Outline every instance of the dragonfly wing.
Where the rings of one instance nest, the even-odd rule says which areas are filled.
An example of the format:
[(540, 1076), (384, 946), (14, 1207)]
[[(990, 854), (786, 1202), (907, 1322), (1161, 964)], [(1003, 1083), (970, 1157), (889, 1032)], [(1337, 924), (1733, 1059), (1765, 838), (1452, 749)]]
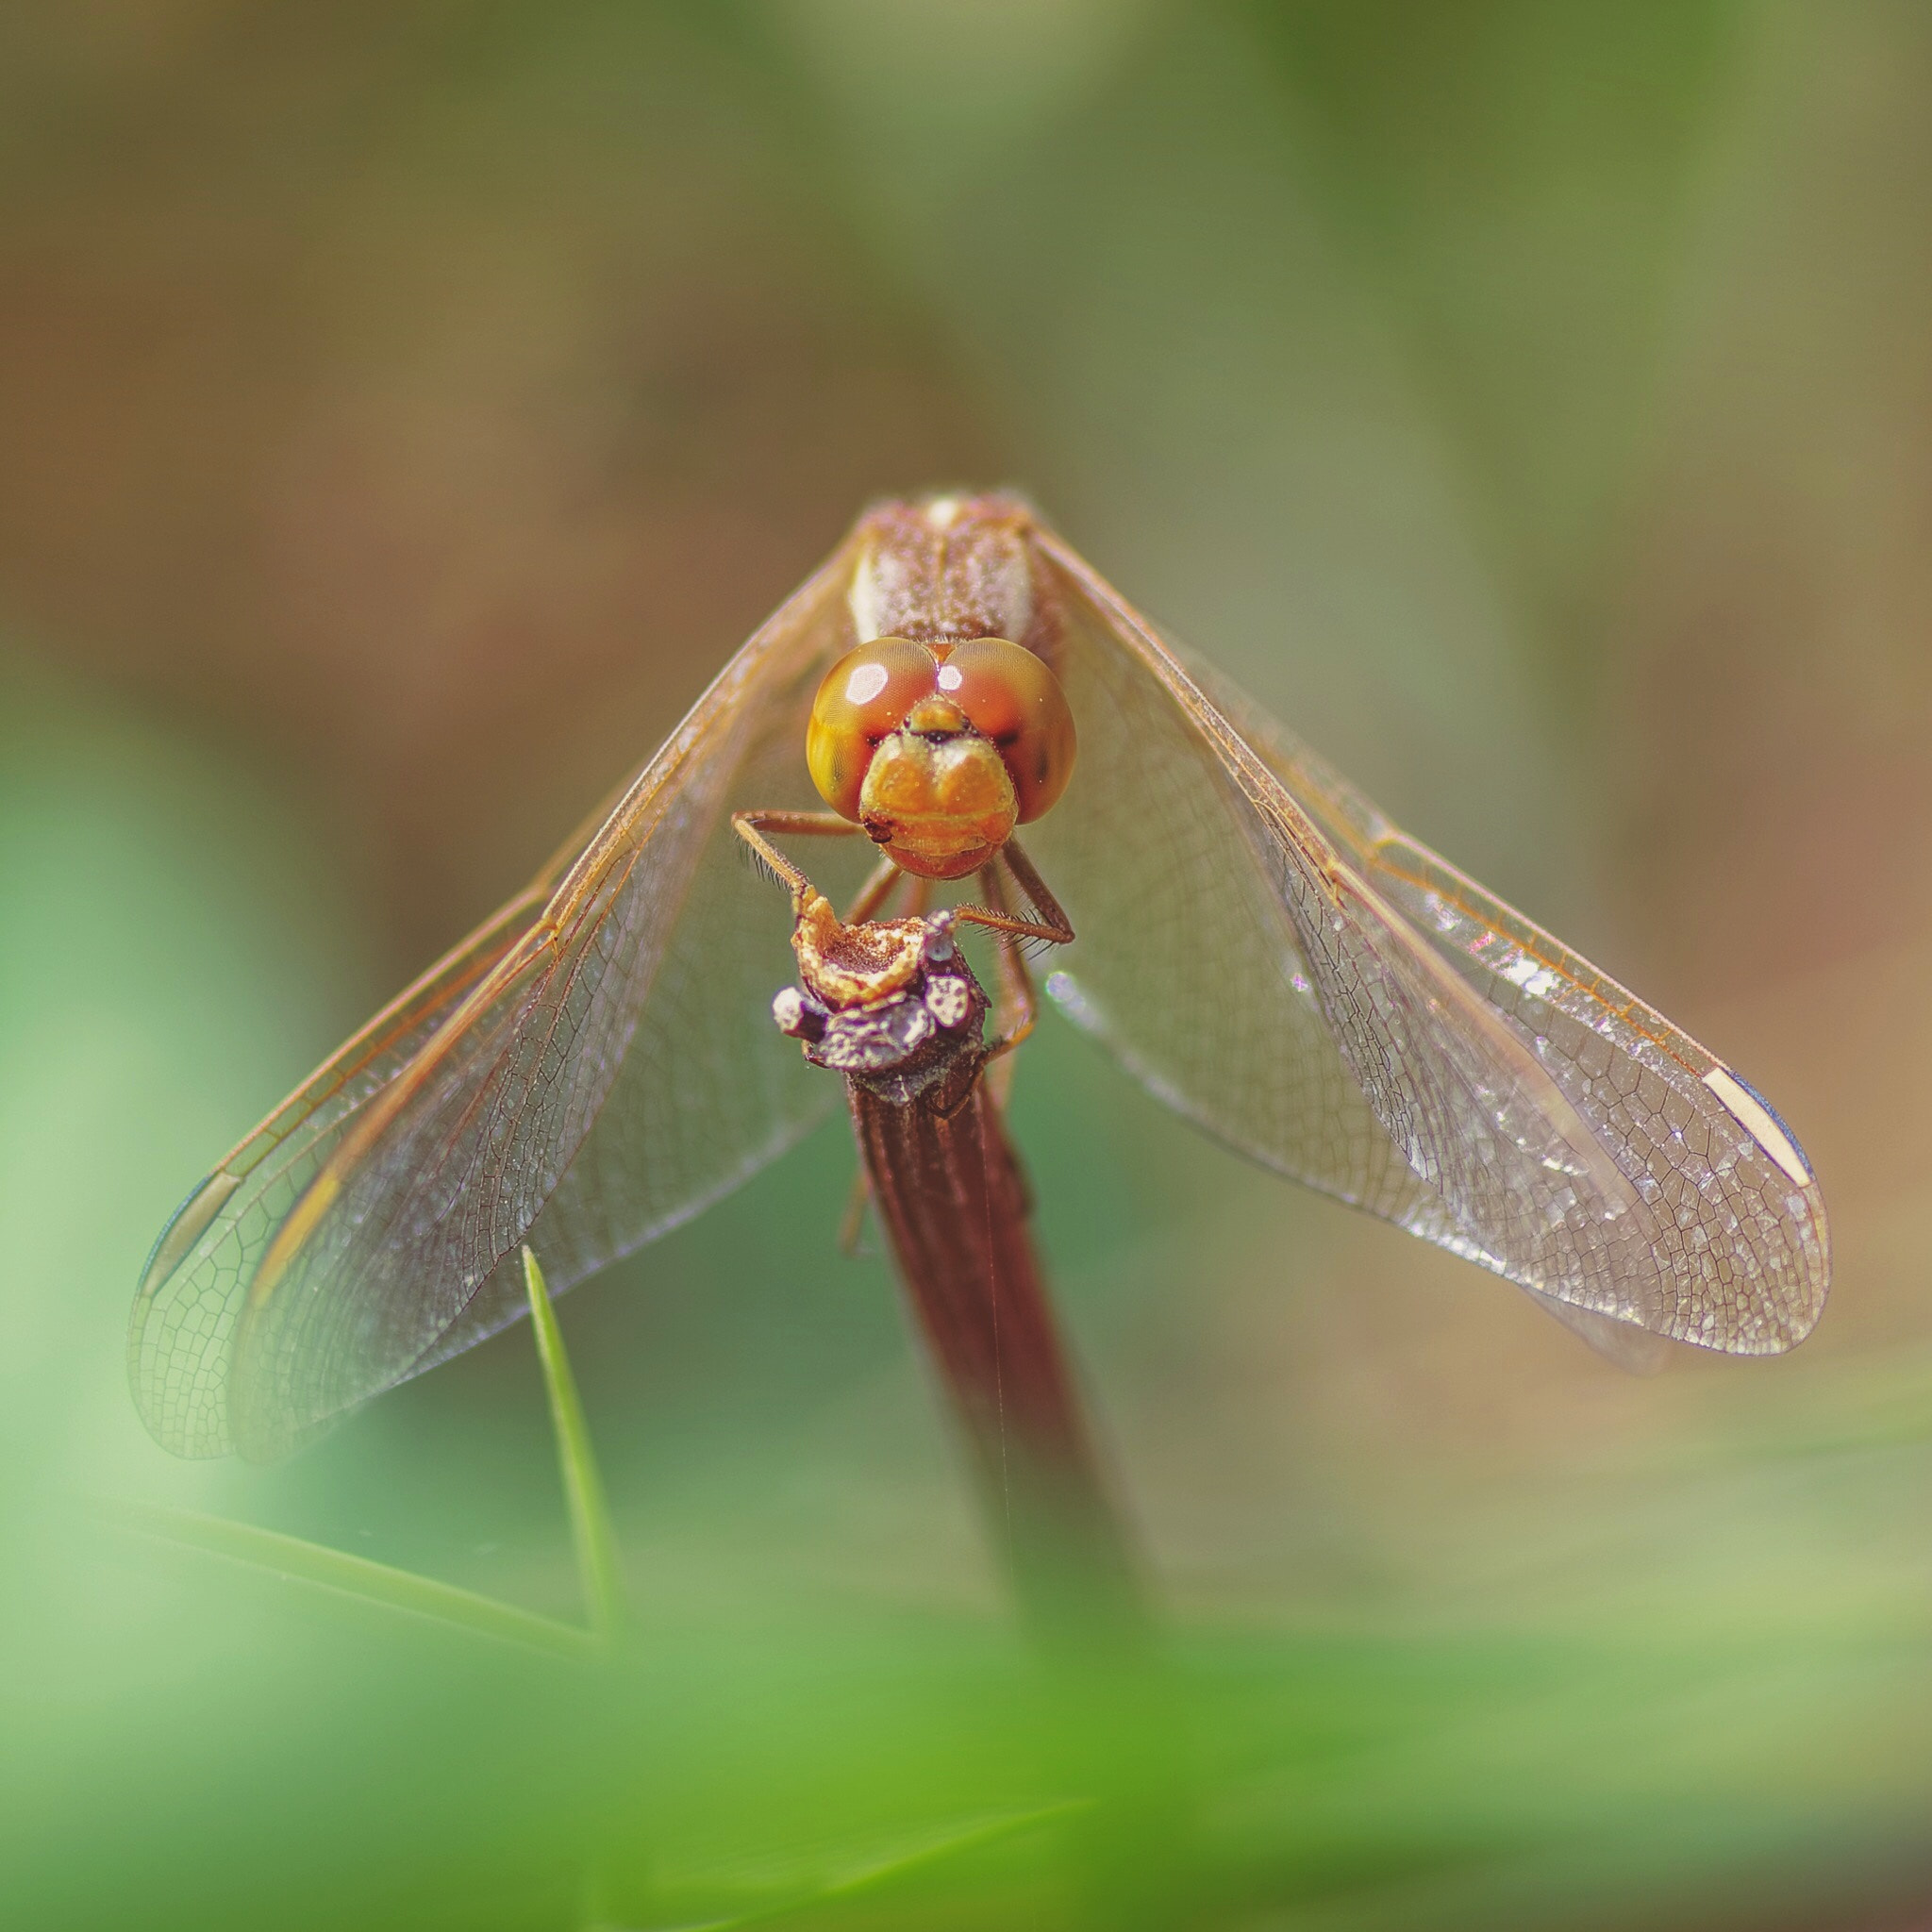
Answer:
[(157, 1440), (177, 1455), (217, 1456), (230, 1449), (225, 1382), (247, 1273), (342, 1135), (536, 923), (550, 894), (541, 878), (375, 1017), (231, 1152), (175, 1211), (150, 1254), (133, 1307), (128, 1340), (130, 1382), (140, 1413)]
[[(1775, 1353), (1805, 1338), (1822, 1312), (1829, 1283), (1829, 1231), (1821, 1191), (1802, 1149), (1770, 1107), (1708, 1050), (1577, 954), (1407, 834), (1323, 761), (1238, 693), (1214, 694), (1285, 789), (1346, 853), (1415, 934), (1453, 965), (1489, 1007), (1508, 1020), (1648, 1205), (1660, 1228), (1667, 1319), (1652, 1325), (1672, 1339), (1740, 1353)], [(1579, 1327), (1598, 1347), (1625, 1359), (1630, 1338)], [(1575, 1295), (1561, 1295), (1574, 1311), (1585, 1306)]]
[[(739, 1177), (812, 1118), (820, 1095), (769, 1021), (769, 991), (789, 974), (782, 921), (771, 922), (771, 888), (741, 865), (726, 864), (729, 808), (774, 767), (773, 745), (789, 732), (794, 768), (811, 692), (827, 658), (849, 641), (841, 593), (850, 560), (842, 550), (737, 654), (559, 881), (545, 877), (371, 1028), (311, 1080), (196, 1193), (158, 1243), (137, 1301), (132, 1349), (137, 1399), (158, 1440), (182, 1453), (274, 1456), (430, 1359), (553, 1200), (564, 1279), (633, 1246)], [(747, 932), (746, 902), (766, 913), (762, 1003), (746, 1003), (750, 967), (694, 983), (693, 950), (721, 920)], [(602, 1199), (619, 1152), (664, 1166)], [(597, 1132), (613, 1096), (625, 1108), (625, 1133)], [(679, 1125), (679, 1109), (696, 1107), (700, 1124)]]
[(1065, 1012), (1101, 1038), (1135, 1075), (1163, 1101), (1251, 1158), (1401, 1224), (1441, 1210), (1378, 1121), (1339, 1051), (1298, 936), (1257, 854), (1259, 825), (1209, 751), (1191, 715), (1136, 655), (1122, 649), (1075, 580), (1062, 590), (1062, 637), (1057, 668), (1079, 724), (1079, 764), (1063, 798), (1024, 834), (1027, 851), (1064, 899), (1079, 938), (1055, 957), (1047, 989)]
[[(1155, 904), (1179, 872), (1200, 957), (1188, 958), (1184, 932), (1166, 943), (1174, 971), (1166, 986), (1116, 984), (1095, 1019), (1155, 1088), (1281, 1170), (1326, 1188), (1496, 1271), (1542, 1298), (1615, 1324), (1574, 1324), (1602, 1346), (1628, 1328), (1739, 1353), (1774, 1353), (1802, 1339), (1818, 1318), (1828, 1279), (1828, 1235), (1815, 1178), (1774, 1114), (1712, 1056), (1581, 959), (1406, 836), (1289, 738), (1223, 689), (1212, 695), (1143, 620), (1066, 547), (1044, 538), (1041, 552), (1067, 602), (1066, 675), (1107, 690), (1097, 783), (1085, 709), (1081, 785), (1098, 791), (1097, 809), (1125, 815), (1139, 777), (1132, 742), (1107, 746), (1108, 709), (1169, 741), (1160, 765), (1177, 770), (1185, 744), (1203, 776), (1160, 778), (1132, 852), (1158, 848), (1145, 897), (1101, 919), (1166, 923)], [(1356, 1091), (1325, 1136), (1311, 1132), (1304, 1108), (1334, 1088), (1338, 1073)], [(1218, 856), (1221, 869), (1246, 858), (1240, 884), (1198, 874)], [(1075, 924), (1098, 941), (1083, 881)], [(1178, 829), (1155, 823), (1155, 808), (1184, 811)], [(1083, 944), (1079, 992), (1096, 966)], [(1275, 909), (1272, 932), (1257, 916), (1259, 900)], [(1205, 1079), (1189, 1057), (1205, 1049)], [(1329, 1041), (1314, 1044), (1311, 1013)]]
[(1653, 1374), (1664, 1366), (1674, 1345), (1668, 1338), (1631, 1322), (1622, 1321), (1562, 1300), (1539, 1289), (1529, 1288), (1524, 1291), (1545, 1311), (1600, 1353), (1632, 1374)]
[[(690, 1218), (790, 1146), (839, 1103), (840, 1086), (810, 1068), (772, 1020), (772, 995), (796, 974), (783, 897), (751, 864), (729, 823), (728, 808), (803, 801), (805, 721), (826, 658), (850, 644), (842, 636), (829, 646), (806, 652), (784, 683), (774, 676), (758, 705), (757, 732), (733, 768), (723, 809), (716, 809), (685, 892), (683, 910), (666, 939), (632, 1036), (596, 1118), (526, 1233), (554, 1294)], [(511, 1251), (410, 1369), (419, 1374), (474, 1344), (527, 1312), (526, 1291), (517, 1255)], [(813, 856), (812, 870), (829, 892), (838, 859), (830, 849)], [(873, 846), (858, 839), (849, 858), (873, 863)]]

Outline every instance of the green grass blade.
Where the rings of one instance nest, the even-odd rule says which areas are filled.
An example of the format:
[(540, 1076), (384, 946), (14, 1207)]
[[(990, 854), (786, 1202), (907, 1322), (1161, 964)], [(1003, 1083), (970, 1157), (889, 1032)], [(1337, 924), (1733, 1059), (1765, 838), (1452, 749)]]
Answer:
[(907, 1852), (867, 1864), (831, 1884), (738, 1916), (705, 1923), (699, 1932), (748, 1932), (748, 1927), (779, 1926), (785, 1920), (817, 1911), (830, 1905), (858, 1901), (942, 1867), (951, 1860), (1034, 1828), (1061, 1823), (1089, 1808), (1086, 1801), (1076, 1800), (973, 1820), (962, 1828), (954, 1827)]
[(599, 1638), (608, 1641), (622, 1625), (623, 1611), (616, 1547), (586, 1424), (543, 1274), (532, 1249), (523, 1248), (524, 1270), (540, 1358), (545, 1380), (579, 1574), (591, 1625)]
[(600, 1654), (600, 1642), (589, 1633), (463, 1589), (287, 1535), (219, 1517), (121, 1499), (98, 1499), (93, 1506), (97, 1513), (120, 1528), (175, 1546), (195, 1550), (391, 1612), (416, 1617), (475, 1635), (555, 1656), (583, 1660)]

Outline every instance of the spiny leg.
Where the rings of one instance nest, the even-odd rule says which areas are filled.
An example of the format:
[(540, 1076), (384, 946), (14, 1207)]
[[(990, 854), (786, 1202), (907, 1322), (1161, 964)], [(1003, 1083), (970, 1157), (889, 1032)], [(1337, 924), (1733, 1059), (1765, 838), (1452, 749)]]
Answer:
[(1012, 1051), (1032, 1032), (1038, 1016), (1038, 997), (1023, 942), (1027, 937), (1043, 938), (1050, 943), (1067, 943), (1074, 937), (1070, 922), (1038, 872), (1011, 840), (1003, 853), (1015, 877), (1041, 918), (1035, 922), (1012, 920), (1006, 886), (995, 864), (986, 867), (979, 876), (991, 910), (1009, 923), (994, 928), (999, 982), (995, 1040), (989, 1050), (986, 1080), (992, 1098), (1003, 1111), (1009, 1099), (1018, 1057)]
[[(1037, 1019), (1037, 995), (1020, 941), (1007, 930), (994, 929), (999, 992), (995, 1009), (996, 1039), (989, 1050), (990, 1059), (1007, 1056), (1031, 1033)], [(978, 874), (982, 890), (991, 910), (1010, 918), (1005, 888), (995, 867), (990, 864)], [(1004, 1102), (1010, 1080), (1010, 1068), (1003, 1068), (998, 1096)]]
[[(989, 1048), (983, 1081), (995, 1106), (1004, 1112), (1009, 1102), (1018, 1058), (1013, 1049), (1032, 1032), (1037, 1015), (1037, 1001), (1020, 941), (1008, 932), (994, 932), (998, 985), (994, 1017), (995, 1037)], [(989, 866), (980, 874), (982, 889), (991, 908), (1004, 913), (1008, 909), (1004, 888), (995, 868)]]
[(892, 858), (883, 856), (842, 917), (845, 925), (857, 925), (871, 920), (885, 905), (898, 881), (905, 875)]
[(764, 867), (791, 894), (794, 915), (802, 913), (808, 899), (819, 896), (806, 874), (763, 836), (768, 833), (789, 836), (851, 836), (859, 834), (863, 828), (833, 812), (755, 809), (734, 812), (731, 825)]
[[(1008, 839), (999, 854), (1038, 916), (1029, 919), (1004, 909), (1005, 893), (996, 888), (990, 895), (1001, 902), (996, 906), (961, 905), (955, 909), (958, 918), (1021, 940), (1036, 940), (1054, 944), (1068, 944), (1076, 937), (1066, 914), (1015, 839)], [(983, 884), (994, 869), (990, 865), (980, 871)]]

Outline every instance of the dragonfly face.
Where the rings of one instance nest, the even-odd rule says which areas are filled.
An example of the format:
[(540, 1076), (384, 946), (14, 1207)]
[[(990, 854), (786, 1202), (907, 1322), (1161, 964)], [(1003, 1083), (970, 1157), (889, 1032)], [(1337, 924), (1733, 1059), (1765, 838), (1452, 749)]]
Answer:
[(1053, 673), (1038, 656), (1001, 637), (924, 642), (890, 636), (861, 645), (833, 667), (815, 697), (807, 737), (807, 762), (822, 797), (842, 817), (855, 823), (904, 871), (938, 881), (966, 877), (989, 864), (1017, 824), (1037, 819), (1059, 798), (1074, 766), (1076, 741), (1071, 710)]
[[(1208, 667), (1185, 656), (1019, 501), (992, 495), (887, 505), (865, 514), (828, 561), (754, 636), (618, 800), (521, 895), (349, 1041), (225, 1160), (163, 1232), (139, 1288), (130, 1333), (131, 1381), (149, 1427), (178, 1453), (277, 1455), (358, 1402), (485, 1338), (526, 1307), (516, 1252), (527, 1241), (558, 1291), (692, 1214), (791, 1144), (837, 1098), (770, 1024), (785, 928), (741, 841), (791, 888), (800, 921), (832, 915), (774, 839), (864, 834), (885, 854), (866, 919), (904, 874), (972, 882), (959, 918), (1068, 948), (1046, 991), (1154, 1094), (1231, 1147), (1507, 1277), (1600, 1347), (1628, 1360), (1677, 1341), (1745, 1355), (1789, 1349), (1817, 1322), (1829, 1280), (1829, 1232), (1816, 1176), (1777, 1115), (1707, 1049), (1415, 840)], [(802, 809), (813, 783), (831, 811)]]

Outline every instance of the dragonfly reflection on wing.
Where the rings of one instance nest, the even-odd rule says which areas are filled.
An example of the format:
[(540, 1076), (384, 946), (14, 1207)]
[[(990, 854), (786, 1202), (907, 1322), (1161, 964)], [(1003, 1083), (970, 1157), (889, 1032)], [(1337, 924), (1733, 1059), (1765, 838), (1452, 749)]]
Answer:
[[(995, 743), (1017, 781), (1019, 808), (982, 809), (965, 864), (1012, 882), (1002, 842), (1024, 817), (1026, 860), (1064, 904), (1074, 941), (1055, 954), (1048, 992), (1158, 1097), (1241, 1152), (1505, 1275), (1607, 1352), (1633, 1362), (1674, 1341), (1747, 1356), (1789, 1349), (1816, 1324), (1829, 1281), (1827, 1222), (1811, 1168), (1767, 1102), (1696, 1041), (1401, 830), (1225, 681), (1176, 648), (1015, 498), (984, 497), (880, 506), (744, 646), (593, 831), (338, 1052), (220, 1165), (163, 1231), (139, 1288), (128, 1341), (135, 1399), (156, 1438), (180, 1455), (279, 1455), (359, 1402), (484, 1339), (525, 1307), (515, 1254), (527, 1240), (558, 1291), (690, 1217), (799, 1139), (837, 1099), (771, 1024), (771, 991), (790, 968), (768, 885), (743, 864), (733, 813), (803, 820), (814, 776), (825, 800), (851, 778), (805, 747), (827, 670), (867, 643), (924, 641), (941, 675), (959, 640), (1003, 639), (1048, 668), (1078, 735), (1078, 765), (1058, 797), (1025, 791), (1017, 750), (983, 719), (923, 734)], [(887, 653), (861, 697), (918, 665)]]

